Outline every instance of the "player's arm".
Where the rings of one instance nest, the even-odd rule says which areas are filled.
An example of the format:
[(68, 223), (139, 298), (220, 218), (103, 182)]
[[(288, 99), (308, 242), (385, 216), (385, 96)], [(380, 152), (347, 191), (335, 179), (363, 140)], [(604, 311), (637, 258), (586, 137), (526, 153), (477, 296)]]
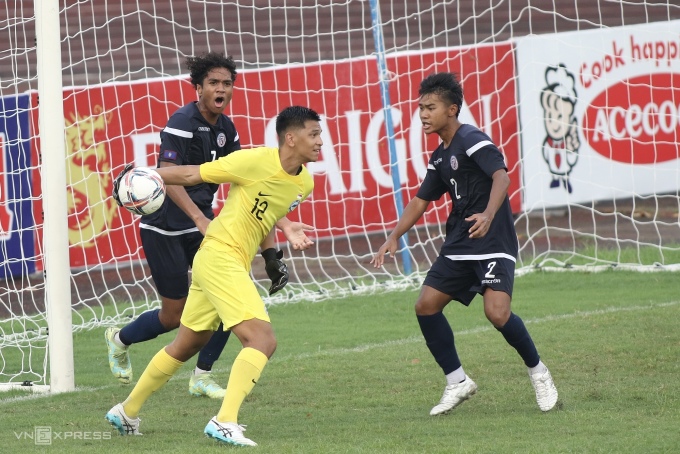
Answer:
[(384, 260), (385, 253), (394, 256), (398, 245), (398, 239), (410, 229), (420, 218), (424, 213), (431, 201), (438, 200), (448, 189), (439, 176), (433, 162), (438, 158), (436, 151), (431, 157), (428, 166), (428, 170), (415, 197), (408, 203), (394, 229), (385, 242), (379, 249), (371, 261), (376, 268), (382, 267)]
[[(284, 251), (276, 249), (275, 236), (275, 229), (272, 229), (261, 245), (261, 254), (265, 261), (265, 269), (272, 283), (268, 295), (272, 295), (284, 287), (287, 283), (289, 278), (287, 267), (282, 260)], [(307, 237), (304, 230), (312, 230), (314, 227), (300, 222), (293, 222), (285, 217), (276, 222), (276, 226), (283, 231), (286, 237), (293, 247), (294, 250), (302, 250), (306, 249), (314, 244), (312, 240)]]
[(272, 229), (260, 245), (262, 258), (265, 260), (265, 270), (271, 281), (271, 285), (268, 292), (270, 296), (282, 289), (287, 283), (289, 277), (287, 267), (282, 260), (284, 251), (276, 249), (275, 236), (275, 229)]
[[(269, 295), (272, 295), (283, 288), (287, 283), (289, 277), (287, 267), (282, 260), (284, 251), (276, 249), (275, 236), (275, 229), (272, 229), (261, 245), (261, 254), (265, 261), (265, 269), (272, 283), (269, 289)], [(305, 235), (305, 230), (312, 230), (313, 226), (298, 222), (293, 222), (284, 217), (280, 220), (276, 224), (284, 233), (295, 250), (304, 250), (315, 243)]]
[(193, 186), (203, 182), (198, 165), (173, 165), (175, 166), (164, 167), (156, 169), (166, 185)]
[(314, 229), (314, 227), (303, 223), (290, 221), (287, 217), (283, 217), (275, 224), (284, 234), (294, 250), (305, 250), (312, 246), (314, 243), (307, 235), (304, 231), (310, 231)]
[[(195, 224), (201, 233), (204, 236), (210, 221), (192, 200), (183, 186), (175, 185), (168, 185), (166, 188), (166, 193), (170, 198)], [(160, 168), (174, 167), (178, 167), (177, 165), (169, 162), (161, 161)]]
[(485, 210), (481, 213), (474, 214), (464, 220), (475, 223), (469, 228), (470, 238), (483, 238), (487, 233), (495, 215), (507, 196), (507, 191), (510, 184), (510, 179), (505, 169), (501, 168), (492, 174), (492, 185), (490, 193), (489, 201)]
[[(162, 168), (155, 169), (158, 174), (163, 180), (166, 186), (166, 192), (169, 192), (169, 185), (192, 186), (203, 182), (199, 170), (199, 166), (193, 166), (175, 165), (165, 166), (161, 163)], [(120, 182), (128, 172), (135, 167), (133, 163), (129, 163), (124, 168), (114, 179), (114, 186), (112, 195), (120, 206), (120, 201), (118, 197), (118, 189)]]
[[(265, 269), (272, 283), (269, 292), (270, 296), (284, 287), (288, 281), (288, 274), (287, 267), (282, 260), (284, 251), (276, 249), (275, 236), (275, 229), (272, 229), (261, 245), (262, 256), (265, 260)], [(309, 248), (314, 244), (312, 240), (307, 237), (304, 230), (312, 230), (314, 227), (300, 222), (294, 222), (284, 217), (277, 222), (276, 226), (283, 231), (294, 250), (303, 250)]]
[(412, 228), (415, 224), (422, 216), (429, 205), (430, 201), (422, 199), (416, 196), (408, 203), (402, 214), (396, 226), (385, 242), (379, 249), (371, 261), (372, 264), (377, 268), (381, 267), (384, 262), (384, 256), (388, 253), (393, 256), (397, 248), (399, 238)]

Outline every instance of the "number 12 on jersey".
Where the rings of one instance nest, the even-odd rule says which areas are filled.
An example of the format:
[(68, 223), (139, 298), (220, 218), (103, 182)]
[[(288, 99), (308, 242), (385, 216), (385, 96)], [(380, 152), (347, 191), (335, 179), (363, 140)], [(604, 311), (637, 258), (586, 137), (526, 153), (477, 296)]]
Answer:
[(266, 200), (260, 201), (260, 199), (259, 198), (255, 198), (255, 202), (253, 208), (251, 209), (251, 213), (254, 214), (257, 219), (261, 221), (263, 220), (262, 215), (267, 209), (268, 207), (268, 203)]

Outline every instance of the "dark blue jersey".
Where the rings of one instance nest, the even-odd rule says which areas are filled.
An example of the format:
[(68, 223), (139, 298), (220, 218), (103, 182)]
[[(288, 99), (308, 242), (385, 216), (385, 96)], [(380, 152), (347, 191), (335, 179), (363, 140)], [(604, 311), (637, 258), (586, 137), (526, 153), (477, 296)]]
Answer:
[[(179, 165), (198, 165), (215, 160), (241, 148), (238, 134), (231, 119), (225, 115), (220, 115), (215, 125), (208, 123), (198, 109), (196, 102), (192, 102), (179, 109), (172, 115), (161, 133), (161, 144), (159, 149), (158, 162), (167, 162)], [(141, 222), (143, 227), (151, 226), (164, 231), (179, 231), (196, 228), (195, 223), (168, 197), (160, 209), (152, 214), (143, 216)], [(212, 206), (214, 195), (218, 188), (217, 184), (203, 183), (185, 188), (188, 194), (199, 209), (210, 219), (215, 218)]]
[(472, 125), (462, 124), (447, 148), (442, 143), (434, 152), (429, 160), (427, 173), (416, 196), (427, 201), (439, 200), (444, 193), (449, 193), (454, 205), (447, 220), (445, 241), (439, 253), (453, 260), (479, 260), (495, 257), (505, 257), (515, 261), (518, 253), (518, 242), (509, 201), (507, 196), (497, 212), (486, 235), (482, 238), (470, 239), (468, 230), (474, 224), (464, 220), (473, 214), (482, 213), (488, 205), (492, 184), (492, 175), (500, 169), (507, 169), (502, 154), (488, 136)]

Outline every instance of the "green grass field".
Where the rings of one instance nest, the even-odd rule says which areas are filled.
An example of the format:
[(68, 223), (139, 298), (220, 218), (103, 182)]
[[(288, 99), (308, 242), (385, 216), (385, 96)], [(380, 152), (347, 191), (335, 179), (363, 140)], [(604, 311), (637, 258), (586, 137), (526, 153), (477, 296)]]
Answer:
[[(538, 410), (527, 374), (519, 357), (485, 319), (479, 296), (468, 309), (454, 302), (445, 310), (456, 334), (458, 350), (467, 373), (479, 384), (478, 394), (445, 417), (429, 417), (429, 409), (439, 401), (445, 380), (422, 340), (412, 308), (417, 292), (413, 291), (273, 307), (270, 312), (280, 345), (258, 384), (241, 409), (240, 422), (249, 425), (246, 435), (260, 444), (258, 448), (236, 448), (218, 445), (201, 434), (206, 423), (219, 409), (220, 401), (190, 397), (187, 391), (192, 360), (142, 408), (141, 437), (119, 437), (104, 420), (105, 411), (126, 397), (131, 387), (119, 386), (109, 374), (102, 329), (75, 334), (76, 393), (37, 397), (13, 393), (0, 396), (0, 453), (59, 452), (137, 453), (142, 452), (220, 452), (237, 449), (254, 449), (263, 453), (563, 453), (571, 452), (668, 453), (680, 451), (680, 276), (672, 273), (632, 273), (615, 271), (596, 274), (568, 273), (533, 274), (516, 279), (514, 309), (527, 323), (544, 361), (550, 367), (560, 394), (559, 409), (544, 414)], [(153, 354), (173, 338), (172, 334), (132, 347), (133, 369), (137, 378)], [(232, 338), (216, 367), (216, 377), (226, 385), (229, 367), (240, 345)], [(50, 427), (52, 444), (38, 447), (26, 434), (33, 435), (35, 426)], [(87, 440), (70, 438), (78, 432), (111, 439)]]

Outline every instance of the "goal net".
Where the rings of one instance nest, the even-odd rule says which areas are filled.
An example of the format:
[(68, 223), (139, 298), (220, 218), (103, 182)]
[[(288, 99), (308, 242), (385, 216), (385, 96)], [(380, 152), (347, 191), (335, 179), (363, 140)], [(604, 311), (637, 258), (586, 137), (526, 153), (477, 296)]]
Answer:
[[(173, 111), (197, 98), (184, 66), (185, 57), (216, 50), (235, 57), (239, 72), (228, 114), (235, 122), (243, 148), (277, 144), (273, 119), (282, 108), (294, 104), (310, 106), (323, 116), (323, 146), (320, 161), (309, 165), (315, 180), (315, 192), (290, 217), (314, 225), (315, 246), (306, 252), (293, 252), (278, 234), (292, 278), (284, 291), (265, 301), (273, 304), (418, 286), (442, 244), (450, 199), (432, 204), (419, 224), (406, 236), (396, 257), (377, 271), (369, 260), (394, 226), (402, 207), (413, 197), (426, 171), (428, 154), (438, 145), (435, 137), (424, 137), (418, 115), (418, 86), (423, 77), (439, 70), (459, 73), (465, 93), (460, 119), (485, 131), (504, 152), (511, 180), (510, 194), (520, 245), (518, 273), (539, 269), (678, 269), (680, 258), (680, 158), (677, 145), (680, 128), (680, 8), (665, 1), (619, 2), (596, 0), (565, 5), (551, 0), (501, 2), (324, 0), (315, 2), (190, 0), (59, 1), (62, 59), (64, 115), (46, 119), (63, 127), (65, 142), (68, 244), (74, 330), (126, 323), (159, 303), (139, 239), (138, 218), (118, 208), (110, 196), (113, 178), (127, 162), (153, 167), (161, 129)], [(0, 8), (0, 68), (0, 388), (46, 389), (50, 383), (48, 370), (45, 262), (43, 180), (50, 170), (40, 165), (51, 144), (39, 141), (39, 100), (34, 2), (9, 1)], [(259, 256), (253, 265), (253, 276), (264, 295), (268, 282)], [(226, 191), (221, 187), (214, 208), (220, 210)]]

